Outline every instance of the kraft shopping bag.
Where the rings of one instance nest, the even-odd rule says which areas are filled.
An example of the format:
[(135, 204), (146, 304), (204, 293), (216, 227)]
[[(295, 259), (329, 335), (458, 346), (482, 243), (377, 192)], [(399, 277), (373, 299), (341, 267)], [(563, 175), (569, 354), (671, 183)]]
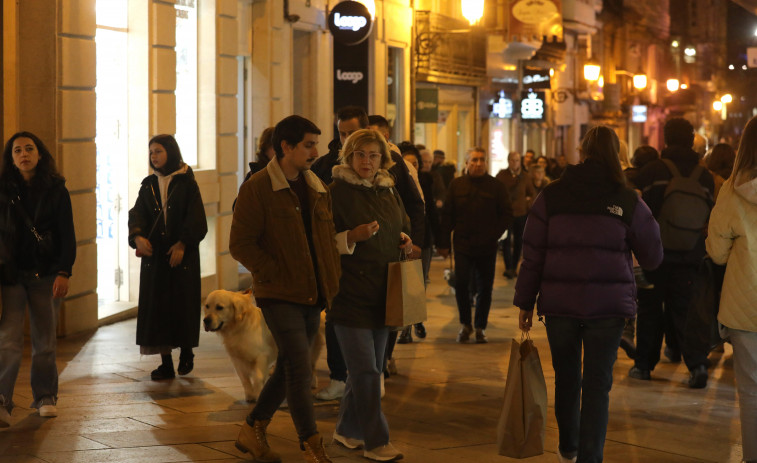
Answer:
[(420, 259), (415, 259), (388, 263), (388, 276), (386, 306), (386, 316), (385, 325), (390, 326), (401, 327), (425, 321), (427, 317), (425, 289), (422, 267)]
[(537, 349), (529, 338), (519, 343), (513, 338), (511, 348), (510, 362), (507, 376), (503, 409), (498, 425), (497, 438), (499, 454), (513, 458), (524, 458), (543, 454), (546, 424), (547, 402), (546, 385)]

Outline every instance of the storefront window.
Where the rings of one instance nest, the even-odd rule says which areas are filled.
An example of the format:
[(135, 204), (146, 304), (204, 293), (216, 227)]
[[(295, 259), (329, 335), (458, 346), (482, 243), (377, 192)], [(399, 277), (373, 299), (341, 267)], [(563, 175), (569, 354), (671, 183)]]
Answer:
[[(96, 119), (96, 166), (97, 234), (96, 241), (98, 253), (98, 297), (101, 310), (108, 311), (107, 306), (117, 301), (128, 299), (128, 290), (124, 274), (127, 258), (124, 250), (119, 249), (127, 236), (127, 205), (128, 177), (122, 174), (128, 170), (128, 93), (124, 91), (127, 86), (127, 0), (98, 0), (96, 4), (96, 18), (97, 26), (95, 39), (97, 52)], [(100, 313), (101, 318), (110, 313)]]
[(175, 7), (176, 11), (176, 88), (175, 92), (176, 100), (176, 132), (175, 136), (180, 147), (184, 161), (191, 166), (197, 166), (198, 162), (198, 97), (197, 39), (198, 35), (197, 6), (198, 0), (177, 0)]

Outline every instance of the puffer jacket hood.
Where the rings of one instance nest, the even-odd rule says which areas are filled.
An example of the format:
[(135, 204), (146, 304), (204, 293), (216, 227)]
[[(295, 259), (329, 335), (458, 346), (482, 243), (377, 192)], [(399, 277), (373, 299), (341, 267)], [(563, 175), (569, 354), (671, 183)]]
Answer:
[(560, 180), (565, 184), (573, 197), (578, 200), (589, 200), (594, 199), (598, 196), (605, 196), (615, 193), (618, 189), (618, 185), (612, 182), (604, 168), (600, 163), (590, 159), (586, 159), (583, 163), (576, 165), (569, 165)]

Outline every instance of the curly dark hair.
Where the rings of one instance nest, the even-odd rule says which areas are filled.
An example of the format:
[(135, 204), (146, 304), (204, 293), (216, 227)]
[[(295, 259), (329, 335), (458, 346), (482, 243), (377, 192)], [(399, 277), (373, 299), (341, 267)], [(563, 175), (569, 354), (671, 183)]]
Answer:
[(54, 180), (64, 180), (61, 174), (58, 172), (55, 161), (50, 152), (41, 139), (32, 133), (25, 131), (21, 131), (16, 133), (9, 138), (4, 147), (2, 163), (0, 166), (0, 183), (5, 184), (22, 184), (24, 180), (20, 172), (13, 162), (13, 145), (16, 139), (21, 138), (28, 138), (33, 142), (37, 149), (40, 158), (35, 170), (35, 174), (30, 183), (34, 186), (48, 187), (52, 184)]

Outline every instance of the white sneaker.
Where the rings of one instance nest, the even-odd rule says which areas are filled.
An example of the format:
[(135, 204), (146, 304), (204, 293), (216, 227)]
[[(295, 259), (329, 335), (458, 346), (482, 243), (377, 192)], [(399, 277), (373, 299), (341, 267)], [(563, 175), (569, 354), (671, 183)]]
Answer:
[(10, 414), (4, 406), (0, 406), (0, 428), (5, 428), (10, 426), (11, 422), (11, 416)]
[(363, 457), (377, 461), (391, 461), (398, 460), (403, 458), (403, 454), (396, 449), (391, 443), (386, 443), (388, 444), (369, 450), (364, 450)]
[(339, 399), (343, 396), (346, 385), (344, 381), (340, 381), (332, 379), (329, 385), (322, 389), (317, 393), (315, 394), (315, 398), (326, 401)]
[(42, 417), (57, 417), (57, 410), (56, 406), (51, 404), (46, 404), (48, 405), (44, 405), (40, 406), (39, 411), (39, 415)]
[(577, 460), (577, 456), (574, 457), (569, 459), (562, 456), (559, 450), (557, 452), (558, 463), (575, 463)]
[(350, 438), (339, 434), (334, 430), (333, 439), (334, 441), (338, 442), (344, 446), (349, 449), (356, 449), (364, 446), (364, 441), (359, 439)]

